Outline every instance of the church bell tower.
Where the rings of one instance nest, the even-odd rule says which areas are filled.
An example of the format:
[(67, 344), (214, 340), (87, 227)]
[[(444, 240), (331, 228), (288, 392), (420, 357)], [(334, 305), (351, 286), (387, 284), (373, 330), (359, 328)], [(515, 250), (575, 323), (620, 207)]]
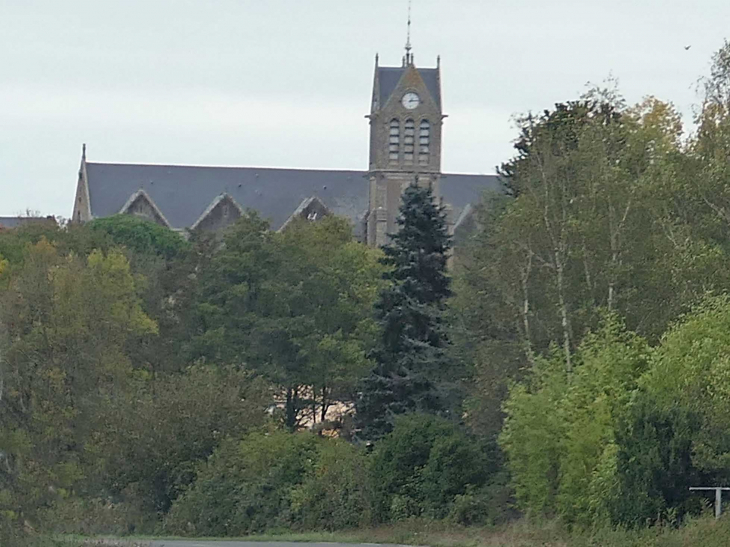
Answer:
[(369, 188), (369, 209), (366, 222), (367, 243), (372, 246), (380, 246), (388, 242), (389, 236), (397, 230), (397, 218), (403, 190), (415, 181), (420, 185), (431, 185), (435, 195), (439, 197), (439, 181), (441, 173), (441, 143), (443, 114), (441, 104), (440, 59), (434, 68), (416, 68), (410, 41), (410, 20), (409, 16), (409, 35), (401, 67), (381, 67), (376, 55), (371, 111), (368, 116), (370, 123)]

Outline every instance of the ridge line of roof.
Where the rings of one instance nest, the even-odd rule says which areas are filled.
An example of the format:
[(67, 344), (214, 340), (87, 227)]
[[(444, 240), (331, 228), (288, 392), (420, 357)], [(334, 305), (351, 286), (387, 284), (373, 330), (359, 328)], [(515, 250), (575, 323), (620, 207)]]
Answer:
[(462, 172), (444, 172), (440, 174), (442, 177), (452, 175), (456, 175), (463, 176), (461, 175), (470, 176), (481, 176), (500, 177), (500, 175), (496, 173), (484, 173)]
[(283, 167), (268, 167), (256, 166), (234, 165), (187, 164), (153, 163), (117, 162), (86, 161), (87, 165), (102, 165), (125, 166), (158, 167), (170, 167), (174, 168), (181, 167), (204, 168), (227, 169), (251, 169), (275, 171), (280, 171), (284, 170), (293, 171), (308, 171), (315, 172), (319, 171), (332, 172), (367, 173), (367, 170), (345, 169), (334, 169)]
[[(189, 168), (236, 169), (245, 169), (271, 171), (296, 171), (319, 172), (341, 172), (359, 174), (368, 174), (368, 170), (321, 168), (272, 167), (251, 166), (239, 165), (184, 164), (154, 163), (116, 162), (109, 162), (87, 161), (87, 165), (127, 166), (154, 167)], [(485, 173), (463, 172), (451, 171), (441, 173), (442, 177), (453, 175), (480, 176), (487, 176), (500, 177), (495, 173)]]
[[(378, 69), (391, 70), (404, 70), (409, 67), (395, 66), (378, 66)], [(430, 70), (434, 71), (438, 70), (439, 67), (421, 67), (414, 65), (415, 70)]]

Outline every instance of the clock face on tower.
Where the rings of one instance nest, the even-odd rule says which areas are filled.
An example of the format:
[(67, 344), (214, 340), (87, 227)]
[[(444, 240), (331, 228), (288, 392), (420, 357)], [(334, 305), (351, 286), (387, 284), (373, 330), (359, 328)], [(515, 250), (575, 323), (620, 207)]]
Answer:
[(405, 108), (409, 110), (412, 110), (418, 107), (420, 103), (420, 98), (418, 94), (414, 92), (408, 92), (403, 95), (402, 99), (402, 103)]

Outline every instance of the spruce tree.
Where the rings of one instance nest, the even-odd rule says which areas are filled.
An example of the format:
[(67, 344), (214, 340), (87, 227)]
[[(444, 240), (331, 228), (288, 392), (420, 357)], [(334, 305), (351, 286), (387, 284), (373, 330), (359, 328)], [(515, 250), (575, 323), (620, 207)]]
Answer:
[(363, 380), (356, 407), (360, 437), (367, 439), (373, 439), (391, 431), (395, 415), (411, 412), (439, 413), (445, 410), (445, 398), (439, 388), (440, 380), (446, 376), (449, 365), (445, 350), (448, 342), (443, 323), (444, 302), (451, 295), (450, 280), (446, 270), (451, 241), (447, 228), (444, 207), (435, 202), (432, 190), (413, 184), (405, 190), (398, 220), (399, 231), (391, 236), (391, 243), (383, 247), (384, 256), (382, 261), (388, 268), (384, 276), (389, 283), (381, 292), (375, 308), (381, 331), (379, 343), (372, 355), (376, 364), (370, 375)]

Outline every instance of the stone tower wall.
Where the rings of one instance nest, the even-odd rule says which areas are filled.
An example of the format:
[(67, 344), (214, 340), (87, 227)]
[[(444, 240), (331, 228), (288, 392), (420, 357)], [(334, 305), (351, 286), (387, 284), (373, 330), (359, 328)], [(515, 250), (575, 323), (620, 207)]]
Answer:
[[(397, 229), (397, 218), (403, 190), (417, 179), (419, 184), (432, 184), (435, 195), (439, 196), (439, 182), (441, 170), (441, 154), (443, 117), (441, 107), (430, 93), (417, 68), (411, 65), (405, 67), (403, 75), (393, 91), (383, 104), (374, 104), (370, 117), (370, 195), (367, 227), (368, 231), (367, 241), (371, 245), (380, 246), (387, 243), (388, 235)], [(430, 126), (428, 163), (422, 165), (419, 160), (420, 126), (423, 120), (427, 120)], [(412, 162), (405, 159), (406, 120), (414, 120), (414, 154)], [(391, 122), (398, 119), (399, 135), (399, 154), (397, 160), (390, 157)], [(402, 97), (410, 91), (418, 94), (421, 102), (417, 108), (411, 110), (402, 105)], [(378, 96), (378, 77), (376, 68), (374, 96)]]

